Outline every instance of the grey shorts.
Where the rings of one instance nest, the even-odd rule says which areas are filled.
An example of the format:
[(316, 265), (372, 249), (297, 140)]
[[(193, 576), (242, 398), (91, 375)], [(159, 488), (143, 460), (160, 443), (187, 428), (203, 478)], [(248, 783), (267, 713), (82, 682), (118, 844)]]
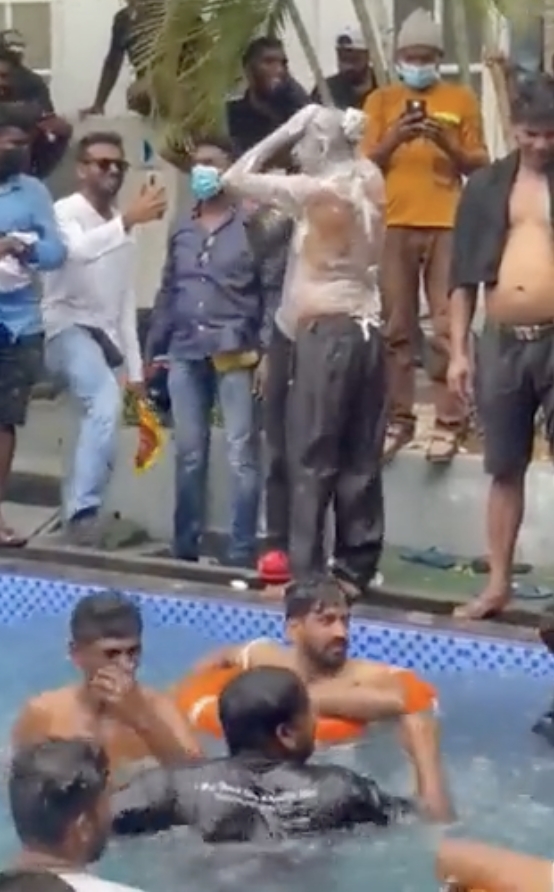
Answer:
[(491, 325), (486, 327), (479, 340), (477, 361), (477, 401), (484, 437), (484, 456), (486, 472), (497, 478), (509, 478), (524, 472), (532, 458), (537, 412), (541, 407), (544, 413), (546, 436), (552, 453), (554, 449), (554, 325), (537, 330), (535, 339), (524, 339), (512, 330)]

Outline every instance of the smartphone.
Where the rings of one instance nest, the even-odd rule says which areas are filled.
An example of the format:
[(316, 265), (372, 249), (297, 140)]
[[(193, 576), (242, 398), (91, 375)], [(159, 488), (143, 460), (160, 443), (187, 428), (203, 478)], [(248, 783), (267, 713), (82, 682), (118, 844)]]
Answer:
[(406, 114), (414, 114), (418, 113), (425, 117), (427, 112), (427, 106), (425, 100), (419, 100), (409, 99), (406, 103)]

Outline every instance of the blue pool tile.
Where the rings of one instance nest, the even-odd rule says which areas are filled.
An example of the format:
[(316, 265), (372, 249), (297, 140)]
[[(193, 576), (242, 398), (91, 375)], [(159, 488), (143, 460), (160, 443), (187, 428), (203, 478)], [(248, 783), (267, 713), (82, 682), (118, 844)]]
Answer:
[[(513, 673), (535, 677), (545, 677), (554, 675), (554, 662), (546, 651), (540, 647), (405, 627), (391, 627), (355, 618), (351, 630), (351, 647), (353, 655), (395, 664), (424, 672), (454, 673), (474, 671)], [(152, 596), (130, 591), (130, 595), (141, 605), (146, 624), (184, 626), (219, 644), (241, 642), (260, 637), (283, 638), (283, 618), (280, 612), (269, 607), (255, 607), (217, 600), (163, 596)], [(0, 578), (0, 624), (7, 625), (27, 619), (68, 615), (76, 601), (85, 594), (98, 589), (61, 581), (4, 574)]]

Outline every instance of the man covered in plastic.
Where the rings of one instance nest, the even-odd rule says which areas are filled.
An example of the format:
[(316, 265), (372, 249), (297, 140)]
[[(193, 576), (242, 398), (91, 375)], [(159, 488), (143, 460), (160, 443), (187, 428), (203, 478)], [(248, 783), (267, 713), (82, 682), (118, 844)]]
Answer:
[[(290, 554), (292, 574), (298, 579), (324, 570), (324, 521), (328, 505), (333, 501), (336, 513), (335, 566), (337, 574), (354, 594), (363, 593), (377, 570), (383, 540), (383, 500), (380, 461), (385, 425), (385, 382), (382, 344), (378, 328), (378, 298), (375, 279), (383, 238), (384, 181), (376, 165), (358, 156), (357, 149), (366, 117), (357, 109), (337, 110), (309, 104), (243, 156), (224, 174), (223, 183), (241, 196), (275, 208), (291, 216), (296, 226), (280, 313), (294, 342), (291, 385), (288, 400), (286, 441), (291, 499)], [(261, 171), (286, 146), (291, 146), (300, 174), (288, 175)]]
[(194, 826), (206, 841), (221, 842), (259, 840), (348, 827), (364, 823), (387, 826), (417, 811), (412, 801), (383, 793), (374, 781), (345, 767), (326, 764), (306, 764), (314, 749), (315, 719), (307, 689), (295, 672), (283, 667), (258, 667), (246, 671), (229, 683), (220, 696), (219, 713), (229, 755), (171, 769), (151, 768), (140, 773), (112, 797), (113, 829), (116, 834), (127, 835), (154, 833), (179, 825)]

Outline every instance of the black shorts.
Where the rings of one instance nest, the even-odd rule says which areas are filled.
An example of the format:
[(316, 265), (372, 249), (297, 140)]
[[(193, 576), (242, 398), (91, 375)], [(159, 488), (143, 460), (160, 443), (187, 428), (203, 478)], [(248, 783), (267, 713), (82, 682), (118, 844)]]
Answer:
[(0, 342), (0, 427), (21, 426), (25, 424), (28, 406), (32, 390), (41, 373), (43, 360), (43, 337), (40, 333), (22, 337), (12, 343)]
[(484, 455), (486, 472), (497, 478), (509, 478), (524, 472), (532, 458), (537, 411), (542, 407), (545, 418), (545, 431), (551, 450), (554, 451), (554, 325), (536, 331), (535, 340), (524, 339), (509, 329), (487, 326), (479, 340), (478, 359), (477, 401), (484, 437)]

